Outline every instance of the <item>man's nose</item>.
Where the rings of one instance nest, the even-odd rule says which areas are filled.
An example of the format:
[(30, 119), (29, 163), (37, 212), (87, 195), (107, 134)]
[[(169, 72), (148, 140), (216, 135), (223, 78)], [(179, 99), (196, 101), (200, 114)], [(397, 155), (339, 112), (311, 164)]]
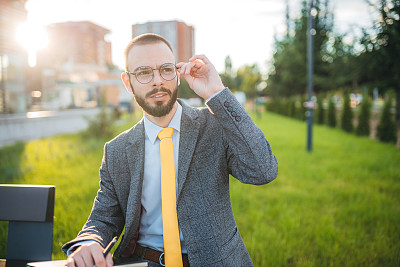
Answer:
[(154, 75), (153, 79), (153, 83), (156, 84), (162, 84), (164, 80), (161, 76), (160, 73), (160, 71), (158, 70), (153, 70), (153, 75)]

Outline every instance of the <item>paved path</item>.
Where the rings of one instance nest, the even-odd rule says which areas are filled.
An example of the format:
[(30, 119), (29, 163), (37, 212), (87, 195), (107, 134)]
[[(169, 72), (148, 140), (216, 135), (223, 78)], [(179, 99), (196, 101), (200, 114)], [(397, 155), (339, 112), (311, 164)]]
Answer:
[(99, 108), (94, 108), (92, 109), (78, 109), (59, 111), (46, 111), (30, 112), (22, 114), (12, 114), (0, 115), (0, 147), (14, 143), (18, 141), (26, 141), (59, 134), (64, 133), (71, 133), (83, 130), (87, 128), (88, 124), (84, 117), (85, 116), (92, 118), (99, 112)]

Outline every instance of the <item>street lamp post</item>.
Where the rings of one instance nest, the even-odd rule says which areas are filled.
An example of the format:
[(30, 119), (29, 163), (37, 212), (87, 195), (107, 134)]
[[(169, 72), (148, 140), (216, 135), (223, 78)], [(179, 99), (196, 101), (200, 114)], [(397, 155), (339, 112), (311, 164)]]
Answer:
[(312, 150), (312, 137), (313, 115), (313, 104), (312, 100), (313, 88), (313, 80), (314, 58), (314, 37), (315, 33), (314, 24), (314, 16), (316, 16), (317, 11), (314, 7), (313, 0), (310, 0), (308, 16), (308, 24), (307, 28), (308, 40), (307, 44), (308, 56), (308, 103), (307, 108), (308, 106), (307, 115), (307, 149), (310, 153)]

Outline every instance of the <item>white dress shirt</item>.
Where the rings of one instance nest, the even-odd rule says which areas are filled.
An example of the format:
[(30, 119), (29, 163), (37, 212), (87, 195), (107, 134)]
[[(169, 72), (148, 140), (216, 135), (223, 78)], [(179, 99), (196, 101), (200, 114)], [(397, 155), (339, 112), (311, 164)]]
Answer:
[[(162, 218), (161, 191), (161, 172), (160, 149), (160, 140), (157, 136), (163, 128), (153, 123), (144, 116), (145, 138), (145, 150), (144, 173), (141, 202), (142, 204), (142, 210), (138, 243), (142, 246), (149, 247), (164, 252)], [(180, 129), (182, 110), (182, 108), (180, 104), (176, 102), (178, 106), (177, 110), (168, 126), (174, 128), (172, 139), (174, 151), (176, 186), (177, 188), (179, 151)], [(187, 253), (187, 251), (180, 231), (182, 253)]]
[[(161, 173), (160, 150), (159, 145), (160, 141), (157, 136), (162, 128), (149, 121), (144, 114), (145, 138), (145, 157), (144, 178), (142, 190), (142, 211), (138, 243), (143, 246), (152, 248), (160, 251), (164, 251), (163, 239), (161, 196)], [(182, 107), (177, 100), (178, 108), (168, 127), (174, 128), (174, 132), (172, 137), (174, 152), (176, 184), (177, 187), (178, 171), (179, 147)], [(69, 248), (67, 252), (68, 257), (76, 248), (86, 243), (91, 243), (96, 241), (89, 240), (76, 243)], [(181, 248), (183, 253), (187, 253), (187, 250), (180, 229)], [(220, 93), (218, 92), (205, 101), (208, 101)]]

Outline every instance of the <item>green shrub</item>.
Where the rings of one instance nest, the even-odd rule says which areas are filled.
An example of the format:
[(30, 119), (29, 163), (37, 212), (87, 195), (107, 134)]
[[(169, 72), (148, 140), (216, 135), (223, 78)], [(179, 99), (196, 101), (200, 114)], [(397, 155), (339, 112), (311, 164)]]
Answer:
[(293, 118), (294, 116), (295, 118), (296, 112), (296, 100), (292, 97), (293, 98), (289, 98), (287, 107), (288, 109), (288, 116)]
[(87, 137), (106, 138), (111, 138), (114, 133), (114, 127), (116, 119), (117, 113), (115, 112), (108, 112), (106, 103), (104, 95), (102, 95), (101, 105), (100, 112), (96, 115), (94, 119), (87, 117), (84, 118), (88, 121), (88, 128), (84, 131), (83, 135)]
[(335, 128), (337, 123), (336, 118), (336, 107), (332, 97), (329, 98), (328, 107), (328, 120), (327, 122), (328, 126)]
[(317, 110), (316, 123), (320, 124), (324, 124), (324, 118), (325, 116), (323, 106), (323, 97), (320, 93), (317, 98)]
[(380, 121), (377, 130), (377, 136), (380, 141), (385, 142), (389, 142), (394, 143), (397, 141), (396, 124), (392, 114), (391, 111), (392, 105), (391, 107), (392, 98), (388, 97), (384, 105), (383, 112), (382, 110)]
[(341, 123), (341, 127), (344, 131), (349, 132), (353, 132), (353, 122), (352, 124), (353, 117), (353, 113), (351, 109), (350, 102), (350, 98), (349, 94), (345, 94), (344, 98), (343, 107), (342, 118)]
[(360, 113), (358, 119), (358, 124), (356, 130), (356, 134), (360, 136), (369, 136), (370, 134), (370, 124), (371, 110), (371, 106), (368, 95), (364, 94), (361, 105), (361, 108)]

